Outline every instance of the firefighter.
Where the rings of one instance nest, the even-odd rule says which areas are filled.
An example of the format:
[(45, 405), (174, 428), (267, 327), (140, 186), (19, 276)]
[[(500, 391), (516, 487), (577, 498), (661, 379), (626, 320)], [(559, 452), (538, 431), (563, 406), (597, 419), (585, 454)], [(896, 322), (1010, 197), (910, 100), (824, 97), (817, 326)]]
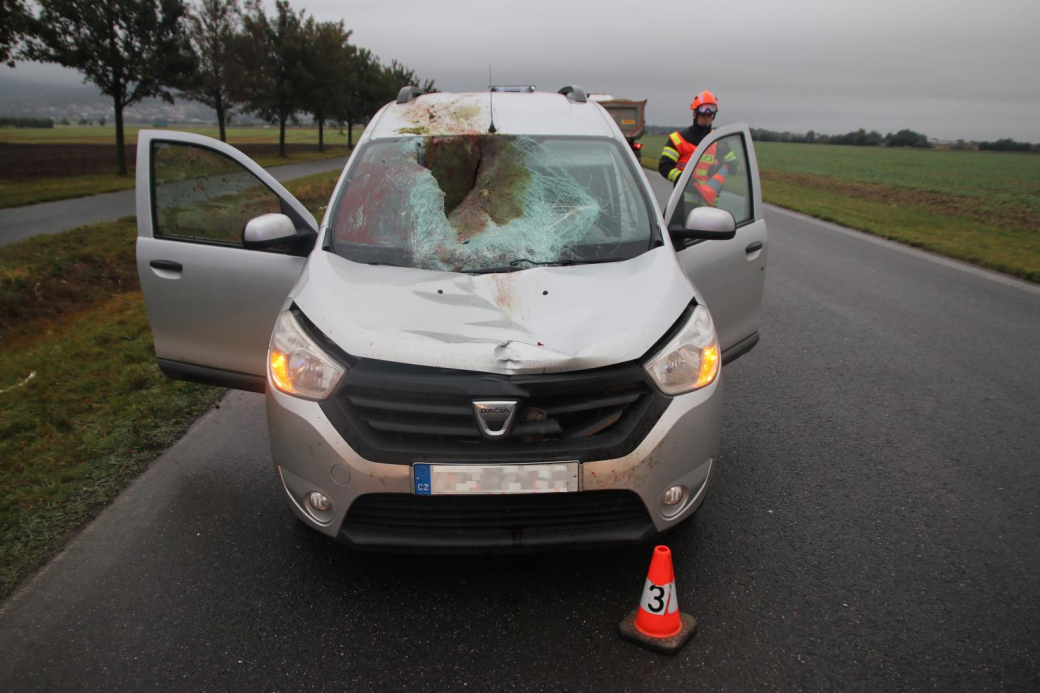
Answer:
[[(712, 125), (718, 110), (718, 100), (712, 92), (705, 90), (696, 95), (691, 104), (693, 123), (688, 129), (672, 132), (659, 160), (659, 172), (675, 185), (698, 145), (713, 129)], [(699, 160), (684, 193), (684, 200), (688, 207), (707, 205), (716, 206), (727, 175), (737, 173), (738, 159), (723, 140), (710, 145)]]

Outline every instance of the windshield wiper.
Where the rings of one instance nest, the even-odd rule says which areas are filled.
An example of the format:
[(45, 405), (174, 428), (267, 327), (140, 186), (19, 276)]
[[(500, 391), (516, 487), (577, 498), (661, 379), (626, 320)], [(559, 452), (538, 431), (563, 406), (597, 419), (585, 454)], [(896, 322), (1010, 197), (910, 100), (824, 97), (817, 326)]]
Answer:
[(459, 270), (465, 273), (481, 274), (486, 273), (501, 273), (519, 271), (526, 268), (520, 266), (524, 264), (534, 266), (571, 266), (589, 264), (594, 264), (623, 261), (626, 258), (616, 257), (610, 257), (585, 260), (574, 260), (574, 259), (554, 261), (538, 261), (525, 258), (520, 258), (510, 261), (508, 265), (488, 268)]
[(509, 266), (514, 267), (525, 263), (527, 264), (541, 266), (568, 266), (584, 264), (592, 264), (621, 261), (624, 258), (616, 257), (609, 257), (607, 258), (600, 258), (584, 260), (579, 260), (573, 259), (554, 261), (537, 261), (524, 258), (520, 258), (510, 261)]

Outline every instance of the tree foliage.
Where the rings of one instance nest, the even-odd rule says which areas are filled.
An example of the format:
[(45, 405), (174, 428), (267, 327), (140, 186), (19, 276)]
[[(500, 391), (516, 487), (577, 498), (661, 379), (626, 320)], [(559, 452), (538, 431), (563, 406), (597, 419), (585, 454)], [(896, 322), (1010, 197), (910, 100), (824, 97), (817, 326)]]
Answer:
[(884, 142), (885, 146), (892, 147), (901, 147), (930, 148), (931, 146), (926, 135), (909, 129), (903, 129), (896, 133), (888, 133), (885, 138)]
[(389, 66), (384, 67), (384, 78), (388, 86), (388, 101), (394, 99), (401, 88), (407, 86), (415, 86), (427, 93), (431, 93), (437, 91), (434, 86), (434, 80), (429, 79), (424, 82), (411, 70), (394, 59)]
[(345, 95), (339, 119), (348, 126), (348, 144), (353, 147), (352, 130), (354, 125), (366, 123), (385, 103), (395, 100), (401, 88), (405, 86), (416, 86), (428, 93), (437, 92), (433, 79), (421, 81), (414, 71), (395, 60), (391, 61), (390, 65), (383, 66), (378, 57), (366, 48), (355, 48), (348, 82), (349, 88)]
[(311, 17), (304, 26), (306, 42), (306, 69), (309, 81), (303, 97), (303, 108), (312, 115), (319, 128), (319, 150), (324, 152), (324, 126), (328, 121), (345, 122), (346, 103), (355, 61), (356, 48), (349, 43), (352, 32), (344, 28), (344, 22), (317, 22)]
[(241, 103), (241, 91), (242, 71), (239, 55), (242, 46), (241, 23), (241, 9), (237, 0), (201, 0), (201, 4), (188, 13), (189, 35), (192, 50), (196, 58), (195, 69), (184, 82), (181, 95), (209, 106), (216, 111), (221, 142), (226, 140), (226, 125), (235, 107)]
[[(790, 132), (779, 132), (763, 129), (751, 128), (752, 138), (757, 141), (772, 142), (839, 144), (862, 146), (876, 146), (926, 148), (933, 148), (933, 144), (926, 135), (909, 129), (887, 134), (883, 137), (876, 130), (869, 133), (862, 129), (842, 135), (828, 135), (816, 133), (811, 130), (804, 135)], [(948, 145), (950, 149), (964, 151), (979, 150), (1040, 153), (1040, 145), (1006, 138), (991, 142), (976, 142), (959, 139)]]
[(1028, 152), (1033, 151), (1034, 148), (1032, 144), (1027, 142), (1019, 142), (1009, 138), (1004, 138), (991, 142), (987, 141), (978, 143), (978, 149), (988, 151), (1000, 151), (1009, 152), (1013, 151)]
[(0, 117), (0, 128), (41, 128), (48, 129), (54, 127), (54, 121), (49, 118), (11, 117)]
[(389, 100), (386, 96), (386, 84), (384, 80), (385, 73), (377, 58), (367, 48), (357, 48), (353, 54), (351, 69), (339, 115), (348, 128), (348, 146), (353, 146), (353, 125), (365, 123), (384, 104)]
[(28, 26), (29, 16), (23, 0), (0, 0), (0, 63), (6, 64), (10, 67), (14, 67), (14, 50)]
[(864, 128), (844, 134), (834, 135), (821, 134), (811, 130), (804, 134), (792, 133), (788, 131), (780, 132), (763, 129), (751, 128), (752, 137), (757, 141), (768, 142), (777, 142), (834, 144), (858, 146), (882, 146), (927, 148), (932, 146), (926, 135), (907, 129), (902, 130), (895, 134), (891, 133), (883, 136), (877, 131), (867, 132)]
[(31, 60), (55, 63), (78, 70), (102, 92), (113, 99), (116, 127), (118, 174), (127, 174), (124, 144), (123, 109), (147, 97), (158, 97), (173, 104), (173, 88), (191, 73), (193, 61), (189, 48), (185, 24), (186, 9), (182, 0), (39, 0), (40, 11), (30, 24), (30, 33), (25, 52)]
[(303, 10), (298, 14), (293, 11), (287, 0), (277, 0), (275, 14), (268, 18), (259, 0), (247, 0), (243, 23), (244, 40), (242, 47), (243, 70), (242, 91), (246, 109), (256, 114), (265, 121), (279, 124), (279, 155), (285, 157), (285, 128), (288, 121), (296, 122), (297, 113), (302, 109), (310, 79), (307, 70), (307, 51)]
[(841, 135), (830, 136), (828, 139), (828, 144), (839, 144), (859, 146), (878, 146), (882, 144), (883, 140), (883, 136), (876, 130), (868, 133), (863, 127), (858, 130)]
[[(323, 148), (326, 123), (356, 125), (367, 123), (380, 107), (395, 98), (401, 86), (414, 85), (428, 92), (436, 91), (432, 78), (422, 81), (414, 71), (396, 60), (384, 66), (372, 52), (351, 43), (352, 32), (342, 22), (319, 22), (293, 10), (288, 0), (277, 0), (271, 16), (264, 12), (263, 0), (245, 0), (244, 10), (237, 0), (198, 0), (190, 12), (182, 0), (34, 0), (35, 17), (26, 10), (27, 0), (0, 0), (0, 62), (10, 62), (13, 57), (58, 64), (78, 70), (114, 102), (118, 172), (126, 174), (123, 122), (123, 109), (151, 96), (173, 103), (175, 94), (205, 104), (216, 111), (221, 140), (226, 140), (226, 125), (236, 110), (252, 113), (264, 121), (279, 124), (279, 154), (285, 156), (285, 127), (303, 113), (312, 114), (319, 130), (319, 148)], [(25, 46), (15, 50), (24, 33)], [(353, 147), (352, 130), (347, 137)]]

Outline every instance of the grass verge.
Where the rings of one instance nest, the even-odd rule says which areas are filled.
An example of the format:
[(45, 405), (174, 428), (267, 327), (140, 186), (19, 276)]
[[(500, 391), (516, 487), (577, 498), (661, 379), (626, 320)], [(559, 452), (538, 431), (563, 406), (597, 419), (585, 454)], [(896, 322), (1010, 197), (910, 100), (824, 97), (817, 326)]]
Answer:
[[(157, 454), (177, 440), (198, 416), (209, 409), (222, 395), (224, 390), (168, 380), (158, 371), (144, 302), (139, 291), (134, 251), (136, 232), (132, 217), (57, 234), (36, 237), (4, 247), (0, 264), (0, 490), (0, 599), (36, 568), (124, 488)], [(287, 188), (319, 217), (339, 174), (330, 172), (288, 182)]]
[(999, 225), (989, 224), (973, 219), (971, 215), (954, 216), (934, 212), (929, 206), (883, 201), (872, 195), (869, 189), (849, 191), (849, 185), (837, 185), (829, 179), (810, 181), (802, 179), (789, 179), (782, 174), (766, 171), (761, 175), (765, 201), (795, 211), (838, 224), (1034, 282), (1040, 282), (1040, 233), (1008, 223)]
[(0, 593), (5, 595), (50, 553), (116, 495), (156, 455), (179, 438), (187, 427), (221, 397), (223, 390), (167, 380), (157, 369), (143, 299), (135, 291), (100, 302), (67, 321), (57, 334), (20, 349), (6, 350), (0, 355), (0, 382), (5, 390), (0, 397), (0, 488), (5, 489), (0, 511)]
[[(0, 209), (80, 197), (135, 188), (135, 177), (132, 171), (126, 177), (115, 174), (99, 174), (56, 178), (54, 177), (19, 181), (0, 181)], [(252, 157), (255, 162), (264, 167), (277, 166), (347, 156), (351, 150), (344, 146), (326, 147), (326, 152), (310, 151), (290, 152), (285, 158), (274, 155), (268, 155)]]

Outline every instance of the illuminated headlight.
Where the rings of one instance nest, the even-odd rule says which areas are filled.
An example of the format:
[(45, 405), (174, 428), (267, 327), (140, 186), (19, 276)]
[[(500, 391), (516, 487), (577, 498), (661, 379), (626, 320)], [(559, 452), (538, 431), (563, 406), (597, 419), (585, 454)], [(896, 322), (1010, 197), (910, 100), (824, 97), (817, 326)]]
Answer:
[(715, 328), (709, 312), (705, 306), (697, 305), (686, 323), (655, 357), (645, 364), (644, 369), (665, 395), (676, 395), (702, 388), (714, 382), (718, 374), (720, 363), (720, 349)]
[(268, 357), (269, 374), (272, 384), (280, 391), (301, 398), (313, 400), (323, 400), (332, 392), (345, 370), (330, 357), (303, 331), (290, 311), (284, 311), (278, 316), (272, 336)]

